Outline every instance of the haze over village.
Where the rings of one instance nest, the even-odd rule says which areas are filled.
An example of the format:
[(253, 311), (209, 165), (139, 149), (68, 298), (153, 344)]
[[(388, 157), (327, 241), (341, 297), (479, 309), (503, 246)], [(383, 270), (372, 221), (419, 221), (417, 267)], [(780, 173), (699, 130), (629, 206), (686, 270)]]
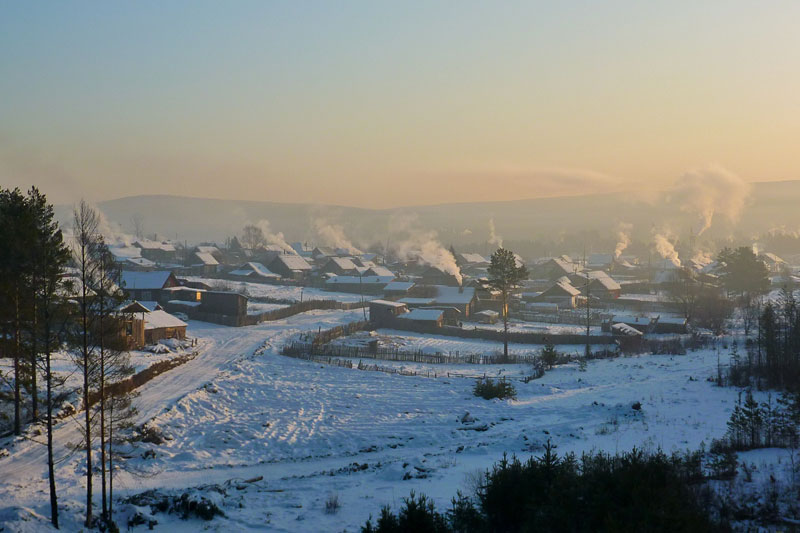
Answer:
[(707, 2), (505, 3), (284, 3), (268, 2), (6, 3), (0, 7), (0, 479), (0, 532), (81, 531), (230, 531), (432, 533), (651, 531), (796, 531), (800, 523), (800, 171), (794, 140), (800, 137), (799, 3)]

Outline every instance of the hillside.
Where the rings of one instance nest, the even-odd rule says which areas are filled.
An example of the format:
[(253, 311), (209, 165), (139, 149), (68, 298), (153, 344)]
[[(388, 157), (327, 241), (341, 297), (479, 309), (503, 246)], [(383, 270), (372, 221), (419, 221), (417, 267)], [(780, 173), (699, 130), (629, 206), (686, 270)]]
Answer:
[[(145, 233), (158, 233), (169, 238), (188, 241), (217, 240), (239, 233), (245, 224), (267, 219), (275, 230), (283, 232), (288, 240), (314, 240), (315, 224), (340, 224), (351, 238), (360, 243), (385, 242), (390, 235), (389, 227), (398, 225), (398, 215), (407, 221), (409, 215), (416, 218), (414, 224), (422, 229), (436, 229), (443, 241), (450, 242), (481, 242), (488, 239), (488, 219), (494, 219), (498, 233), (508, 240), (524, 239), (566, 231), (592, 230), (611, 231), (621, 222), (633, 224), (635, 234), (644, 235), (654, 226), (668, 225), (674, 232), (688, 232), (690, 228), (697, 229), (699, 222), (693, 214), (677, 211), (660, 200), (647, 199), (635, 191), (628, 193), (529, 199), (503, 202), (463, 203), (376, 210), (352, 207), (227, 200), (155, 195), (129, 197), (102, 202), (98, 206), (110, 220), (117, 223), (126, 231), (132, 231), (134, 215), (142, 216)], [(800, 212), (795, 208), (800, 202), (800, 181), (756, 182), (736, 226), (717, 216), (709, 234), (725, 236), (733, 232), (748, 235), (779, 227), (800, 228)], [(69, 206), (58, 206), (59, 219), (69, 221)]]

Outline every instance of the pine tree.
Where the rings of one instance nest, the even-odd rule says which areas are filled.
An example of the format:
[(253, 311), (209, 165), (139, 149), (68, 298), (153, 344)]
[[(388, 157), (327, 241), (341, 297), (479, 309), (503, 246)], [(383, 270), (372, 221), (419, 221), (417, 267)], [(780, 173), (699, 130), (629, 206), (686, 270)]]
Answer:
[(39, 346), (43, 353), (46, 396), (45, 410), (47, 433), (47, 462), (51, 509), (51, 521), (57, 529), (59, 525), (53, 451), (53, 425), (54, 391), (57, 385), (52, 372), (51, 363), (52, 352), (62, 343), (64, 327), (69, 317), (68, 304), (59, 295), (63, 287), (63, 272), (70, 258), (70, 252), (64, 243), (61, 231), (55, 221), (52, 205), (48, 204), (45, 197), (35, 187), (28, 192), (33, 215), (36, 236), (33, 248), (33, 278), (37, 281), (34, 285), (35, 311), (38, 319), (33, 322), (40, 327), (34, 329), (34, 339), (39, 335), (41, 341), (33, 346)]
[(763, 414), (761, 408), (758, 403), (754, 398), (751, 391), (749, 389), (746, 394), (744, 403), (741, 408), (742, 416), (745, 422), (746, 435), (748, 439), (748, 448), (758, 448), (761, 444), (761, 433), (763, 425)]
[(556, 363), (558, 358), (558, 353), (556, 349), (554, 344), (549, 340), (547, 340), (541, 352), (541, 358), (545, 365), (547, 365), (548, 369), (552, 369)]
[(517, 288), (521, 282), (528, 278), (528, 272), (524, 265), (517, 265), (517, 261), (513, 252), (499, 247), (492, 255), (490, 265), (488, 269), (489, 280), (488, 281), (490, 287), (501, 292), (502, 312), (504, 327), (504, 357), (508, 358), (508, 331), (509, 309), (509, 300), (513, 290)]

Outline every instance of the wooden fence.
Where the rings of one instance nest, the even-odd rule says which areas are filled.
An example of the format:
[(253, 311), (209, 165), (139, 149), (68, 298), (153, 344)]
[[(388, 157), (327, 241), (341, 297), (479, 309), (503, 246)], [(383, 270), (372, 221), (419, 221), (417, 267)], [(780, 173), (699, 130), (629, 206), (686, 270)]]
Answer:
[[(128, 393), (138, 388), (158, 376), (164, 373), (188, 362), (197, 357), (198, 351), (185, 354), (158, 362), (127, 378), (117, 382), (109, 384), (105, 388), (106, 397), (112, 397)], [(91, 406), (98, 401), (100, 397), (99, 391), (92, 391), (89, 396), (89, 402)]]
[(340, 302), (333, 300), (308, 300), (303, 302), (299, 302), (285, 307), (268, 311), (254, 315), (248, 315), (245, 321), (244, 325), (253, 325), (267, 321), (273, 321), (287, 318), (294, 315), (312, 310), (346, 310), (359, 309), (367, 306), (368, 302)]
[[(448, 326), (440, 327), (398, 318), (381, 325), (386, 328), (432, 335), (484, 340), (502, 343), (504, 338), (503, 330), (486, 329), (482, 328), (466, 329)], [(550, 342), (557, 345), (578, 345), (588, 343), (593, 345), (602, 344), (614, 344), (614, 338), (609, 335), (591, 335), (587, 337), (585, 334), (551, 334), (528, 332), (512, 332), (508, 334), (509, 342), (519, 344), (546, 344)]]

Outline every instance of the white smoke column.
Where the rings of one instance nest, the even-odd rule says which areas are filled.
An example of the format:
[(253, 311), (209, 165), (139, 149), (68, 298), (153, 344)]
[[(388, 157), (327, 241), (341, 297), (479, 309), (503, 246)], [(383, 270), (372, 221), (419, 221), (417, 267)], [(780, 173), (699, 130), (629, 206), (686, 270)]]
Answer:
[(698, 250), (693, 254), (692, 260), (699, 264), (704, 266), (709, 264), (713, 262), (713, 258), (709, 251)]
[(495, 246), (499, 248), (503, 248), (503, 238), (496, 233), (495, 223), (493, 218), (490, 218), (488, 222), (489, 230), (489, 236), (488, 243)]
[(314, 228), (317, 236), (324, 245), (340, 249), (345, 249), (351, 254), (358, 255), (364, 253), (353, 245), (352, 241), (346, 237), (343, 227), (340, 225), (328, 224), (324, 219), (315, 219), (314, 224)]
[(435, 231), (417, 231), (411, 233), (407, 238), (394, 244), (393, 251), (401, 260), (417, 260), (422, 263), (436, 268), (455, 277), (460, 286), (462, 282), (461, 272), (452, 253), (444, 247), (438, 239)]
[(654, 245), (656, 250), (663, 258), (671, 260), (676, 266), (682, 266), (677, 252), (672, 244), (667, 237), (659, 233), (654, 233)]
[(711, 226), (714, 216), (718, 214), (726, 217), (732, 222), (737, 220), (743, 208), (751, 189), (750, 185), (738, 176), (719, 166), (709, 166), (704, 168), (690, 171), (677, 180), (669, 192), (669, 201), (679, 204), (679, 208), (684, 212), (695, 213), (700, 217), (701, 227), (697, 235), (699, 236)]
[(630, 234), (632, 229), (632, 225), (627, 223), (620, 223), (618, 227), (617, 236), (617, 242), (615, 248), (615, 258), (619, 259), (623, 251), (629, 246), (631, 241)]
[(98, 231), (102, 234), (107, 245), (114, 246), (131, 246), (137, 240), (135, 236), (125, 233), (118, 224), (110, 222), (103, 212), (96, 206), (89, 206), (96, 212), (98, 219)]
[(288, 253), (296, 254), (296, 251), (286, 242), (283, 232), (273, 232), (270, 223), (267, 219), (261, 219), (255, 224), (262, 232), (267, 243), (279, 246)]

